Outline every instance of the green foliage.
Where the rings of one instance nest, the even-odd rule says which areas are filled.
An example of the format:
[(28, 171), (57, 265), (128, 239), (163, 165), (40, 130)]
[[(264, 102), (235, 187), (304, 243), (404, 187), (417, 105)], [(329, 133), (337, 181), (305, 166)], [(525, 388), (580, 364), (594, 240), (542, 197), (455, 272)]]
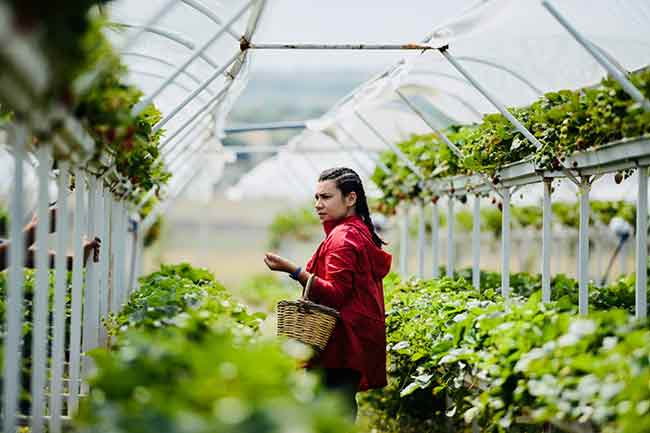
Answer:
[(1, 202), (0, 204), (0, 238), (5, 238), (8, 236), (9, 228), (9, 220), (10, 218), (8, 210), (4, 206)]
[[(389, 214), (394, 214), (397, 204), (401, 201), (420, 197), (428, 201), (432, 199), (431, 194), (419, 187), (419, 179), (392, 151), (385, 151), (380, 156), (381, 161), (391, 170), (392, 174), (388, 175), (378, 167), (373, 174), (372, 181), (384, 192), (384, 199), (377, 210), (382, 213)], [(467, 172), (460, 165), (460, 161), (442, 140), (435, 134), (413, 135), (409, 140), (399, 143), (398, 146), (408, 158), (416, 163), (426, 178), (432, 178), (450, 176)], [(444, 131), (454, 143), (460, 144), (464, 143), (474, 127), (462, 126), (451, 126)]]
[[(514, 275), (512, 281), (514, 296), (507, 302), (497, 294), (499, 275), (495, 273), (481, 273), (482, 291), (474, 290), (465, 278), (430, 281), (401, 281), (393, 274), (385, 280), (390, 375), (389, 386), (382, 391), (370, 393), (364, 400), (379, 426), (399, 427), (399, 431), (444, 432), (450, 424), (453, 431), (471, 431), (471, 420), (477, 420), (482, 431), (493, 432), (539, 431), (545, 422), (551, 422), (564, 431), (575, 431), (579, 427), (596, 431), (638, 433), (647, 430), (646, 415), (650, 391), (646, 381), (642, 386), (634, 377), (650, 377), (650, 369), (647, 362), (650, 333), (646, 323), (636, 321), (625, 311), (615, 306), (630, 307), (628, 295), (634, 282), (623, 280), (610, 287), (596, 290), (591, 307), (595, 312), (587, 316), (577, 316), (575, 306), (576, 282), (560, 275), (553, 280), (553, 303), (545, 305), (540, 302), (539, 277), (525, 274)], [(520, 295), (531, 296), (526, 300)]]
[(140, 289), (132, 294), (126, 306), (114, 319), (112, 329), (117, 335), (113, 350), (97, 349), (92, 354), (97, 370), (90, 379), (91, 393), (82, 403), (74, 422), (74, 432), (196, 432), (285, 432), (306, 431), (318, 433), (353, 432), (355, 427), (342, 415), (342, 407), (337, 399), (322, 392), (315, 377), (296, 368), (298, 362), (308, 355), (302, 347), (263, 337), (258, 331), (262, 314), (252, 314), (242, 305), (237, 303), (208, 271), (183, 264), (176, 266), (162, 266), (162, 270), (140, 279)]
[(272, 249), (277, 249), (283, 240), (289, 238), (301, 241), (307, 241), (312, 239), (316, 227), (321, 224), (312, 207), (304, 207), (279, 213), (275, 216), (269, 227), (269, 247)]
[[(493, 177), (493, 182), (498, 183), (496, 172), (505, 165), (528, 159), (533, 161), (539, 168), (558, 170), (566, 157), (573, 153), (621, 139), (643, 136), (650, 133), (650, 115), (624, 91), (616, 81), (605, 78), (598, 86), (574, 90), (564, 90), (548, 93), (528, 107), (508, 109), (544, 144), (538, 150), (500, 114), (490, 114), (485, 116), (480, 124), (468, 126), (451, 126), (444, 131), (463, 153), (463, 157), (460, 161), (435, 134), (416, 136), (397, 145), (419, 168), (427, 180), (467, 173), (481, 173)], [(390, 177), (377, 167), (372, 179), (383, 192), (384, 202), (379, 206), (381, 213), (392, 214), (399, 202), (416, 198), (431, 199), (431, 192), (421, 188), (416, 175), (400, 161), (393, 152), (388, 151), (381, 154), (381, 160), (393, 171)], [(630, 79), (639, 87), (646, 97), (650, 96), (650, 70), (646, 69), (630, 75)]]
[(96, 61), (105, 63), (105, 71), (94, 83), (90, 90), (80, 97), (75, 114), (83, 120), (100, 150), (109, 152), (113, 156), (118, 173), (145, 190), (165, 184), (170, 176), (162, 162), (155, 162), (160, 155), (158, 147), (164, 130), (153, 132), (153, 127), (162, 117), (158, 109), (150, 103), (138, 116), (132, 116), (132, 108), (142, 97), (142, 92), (133, 86), (124, 83), (125, 67), (114, 54), (108, 40), (100, 33), (104, 21), (99, 20), (90, 35), (97, 46), (93, 52), (103, 54)]
[(260, 320), (265, 316), (260, 314), (249, 314), (245, 306), (234, 301), (229, 293), (214, 277), (208, 270), (191, 267), (188, 263), (172, 266), (162, 265), (161, 270), (140, 279), (138, 290), (133, 293), (119, 314), (111, 318), (108, 324), (109, 331), (113, 334), (129, 329), (144, 329), (167, 328), (175, 325), (179, 314), (183, 313), (191, 315), (205, 316), (203, 326), (212, 326), (211, 320), (231, 319), (250, 328), (249, 332), (253, 333), (258, 329)]

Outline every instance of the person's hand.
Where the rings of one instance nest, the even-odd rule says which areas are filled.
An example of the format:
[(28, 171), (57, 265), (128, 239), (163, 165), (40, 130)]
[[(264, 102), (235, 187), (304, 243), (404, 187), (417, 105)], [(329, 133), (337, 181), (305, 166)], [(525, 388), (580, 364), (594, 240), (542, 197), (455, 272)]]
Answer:
[(270, 253), (266, 253), (264, 259), (265, 264), (268, 266), (270, 270), (291, 273), (297, 269), (297, 265), (290, 261), (276, 254)]
[[(49, 233), (53, 233), (56, 232), (56, 216), (57, 212), (56, 210), (56, 206), (53, 205), (49, 207), (49, 214), (50, 224)], [(37, 228), (38, 220), (37, 213), (34, 213), (31, 220), (25, 228), (25, 232), (35, 232), (36, 226)]]
[(92, 251), (93, 254), (93, 262), (95, 263), (99, 262), (99, 257), (101, 245), (101, 241), (99, 237), (95, 237), (92, 241), (84, 240), (83, 250), (84, 252), (84, 266), (86, 263)]

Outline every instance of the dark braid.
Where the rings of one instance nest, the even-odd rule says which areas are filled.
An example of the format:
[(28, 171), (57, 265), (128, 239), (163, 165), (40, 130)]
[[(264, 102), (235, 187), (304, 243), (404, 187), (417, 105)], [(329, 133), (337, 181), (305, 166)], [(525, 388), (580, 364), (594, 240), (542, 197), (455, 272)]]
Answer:
[(387, 244), (377, 234), (371, 219), (367, 200), (361, 179), (355, 171), (349, 168), (341, 167), (324, 170), (320, 175), (318, 179), (319, 182), (331, 180), (335, 182), (338, 189), (342, 192), (343, 196), (347, 196), (350, 192), (355, 191), (357, 198), (355, 208), (356, 213), (363, 221), (368, 228), (372, 236), (373, 242), (380, 247)]

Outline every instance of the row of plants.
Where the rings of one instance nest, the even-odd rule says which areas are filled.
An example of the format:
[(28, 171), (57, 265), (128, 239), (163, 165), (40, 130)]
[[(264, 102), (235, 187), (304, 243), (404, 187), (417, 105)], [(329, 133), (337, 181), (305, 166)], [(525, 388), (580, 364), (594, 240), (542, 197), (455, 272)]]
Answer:
[[(557, 170), (572, 152), (584, 150), (621, 139), (644, 136), (650, 133), (650, 115), (624, 91), (615, 80), (606, 77), (596, 86), (573, 90), (565, 90), (547, 93), (529, 106), (521, 108), (510, 108), (511, 113), (521, 121), (543, 144), (538, 150), (500, 114), (487, 114), (479, 124), (461, 126), (453, 125), (443, 131), (462, 152), (461, 158), (452, 153), (448, 146), (434, 134), (416, 135), (398, 145), (404, 154), (416, 164), (426, 179), (440, 178), (462, 174), (482, 173), (490, 177), (494, 185), (499, 183), (498, 170), (507, 164), (531, 158), (538, 168)], [(385, 151), (380, 158), (391, 170), (390, 176), (377, 167), (372, 177), (373, 181), (383, 191), (384, 199), (381, 212), (392, 213), (401, 201), (419, 198), (426, 200), (437, 200), (432, 192), (422, 187), (417, 176), (390, 151)], [(650, 97), (650, 69), (645, 69), (628, 75), (630, 79), (646, 97)], [(615, 176), (618, 183), (630, 174), (626, 172)]]
[(380, 431), (421, 432), (472, 431), (472, 424), (477, 423), (486, 432), (534, 432), (552, 423), (556, 431), (637, 433), (650, 430), (650, 389), (648, 385), (650, 377), (650, 332), (647, 321), (637, 321), (629, 314), (633, 301), (633, 278), (624, 279), (606, 288), (591, 288), (591, 314), (583, 316), (576, 315), (577, 284), (563, 276), (553, 278), (553, 302), (542, 305), (538, 277), (524, 274), (512, 275), (513, 296), (505, 301), (496, 289), (500, 275), (493, 273), (482, 273), (482, 290), (475, 290), (462, 274), (461, 278), (427, 281), (414, 279), (402, 281), (394, 274), (385, 279), (389, 364), (389, 386), (378, 392), (371, 392), (364, 397), (363, 408)]
[(304, 347), (261, 335), (259, 327), (264, 315), (249, 312), (245, 306), (236, 302), (225, 288), (207, 271), (183, 264), (176, 266), (162, 266), (161, 270), (140, 279), (140, 288), (134, 292), (122, 310), (108, 319), (106, 324), (114, 341), (112, 349), (97, 349), (91, 354), (97, 370), (89, 379), (91, 392), (83, 401), (74, 422), (75, 432), (261, 432), (340, 432), (353, 431), (354, 427), (342, 414), (340, 403), (336, 398), (323, 392), (316, 377), (299, 370), (298, 366), (309, 354)]
[[(106, 176), (110, 187), (132, 188), (126, 197), (133, 201), (138, 197), (138, 191), (160, 188), (168, 182), (170, 175), (160, 157), (159, 145), (163, 130), (153, 131), (153, 127), (161, 118), (161, 113), (153, 104), (149, 104), (142, 112), (134, 116), (131, 111), (134, 105), (141, 100), (143, 93), (137, 88), (126, 83), (126, 67), (115, 52), (104, 33), (108, 24), (101, 6), (110, 2), (106, 0), (86, 0), (63, 5), (45, 5), (36, 1), (10, 1), (14, 18), (14, 31), (25, 34), (47, 58), (51, 77), (48, 90), (40, 103), (43, 107), (30, 107), (47, 111), (50, 106), (60, 105), (65, 107), (81, 124), (94, 140), (95, 148), (93, 155), (85, 155), (87, 170), (99, 176), (104, 174), (107, 170), (115, 172)], [(53, 116), (47, 128), (35, 132), (34, 145), (50, 140), (52, 134), (61, 129), (64, 120)], [(0, 101), (2, 105), (0, 119), (9, 120), (16, 113), (12, 113), (10, 101)], [(55, 159), (66, 159), (72, 156), (67, 152), (55, 146)], [(74, 89), (73, 83), (87, 80), (93, 82), (88, 88)], [(18, 113), (18, 118), (24, 118), (24, 113)]]

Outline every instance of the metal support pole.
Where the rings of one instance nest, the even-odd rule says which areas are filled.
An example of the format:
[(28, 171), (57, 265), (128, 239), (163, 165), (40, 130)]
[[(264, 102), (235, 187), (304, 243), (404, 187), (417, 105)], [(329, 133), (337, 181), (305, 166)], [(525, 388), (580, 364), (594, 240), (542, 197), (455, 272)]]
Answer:
[(6, 320), (6, 334), (4, 342), (4, 359), (2, 380), (3, 390), (3, 433), (16, 433), (16, 416), (19, 392), (20, 352), (22, 329), (24, 281), (23, 263), (24, 264), (25, 239), (21, 223), (23, 217), (24, 201), (24, 179), (23, 166), (27, 136), (27, 129), (22, 125), (15, 125), (12, 129), (14, 168), (14, 175), (10, 206), (11, 218), (10, 223), (11, 243), (9, 249), (9, 266)]
[(506, 107), (474, 78), (446, 49), (441, 49), (440, 52), (458, 72), (464, 76), (491, 104), (495, 106), (502, 115), (537, 148), (539, 149), (542, 145), (536, 137), (517, 119), (508, 111)]
[(64, 370), (65, 326), (67, 283), (67, 250), (69, 214), (67, 200), (67, 190), (69, 179), (69, 163), (59, 160), (58, 194), (56, 214), (56, 246), (54, 307), (53, 322), (53, 342), (51, 368), (52, 367), (50, 391), (50, 420), (49, 427), (51, 433), (61, 433), (62, 397), (63, 392), (62, 382)]
[(75, 171), (75, 201), (73, 247), (74, 252), (72, 281), (70, 347), (68, 416), (75, 413), (78, 405), (80, 366), (81, 334), (82, 294), (82, 289), (84, 282), (83, 257), (83, 247), (82, 240), (85, 233), (85, 185), (84, 174), (78, 167)]
[(153, 127), (153, 133), (158, 131), (173, 118), (186, 106), (191, 102), (215, 80), (224, 73), (226, 69), (232, 65), (237, 60), (240, 55), (239, 51), (223, 65), (218, 69), (196, 89), (189, 94), (180, 104), (175, 107), (162, 119)]
[[(103, 185), (101, 197), (102, 201), (102, 222), (100, 234), (100, 238), (102, 242), (99, 258), (100, 280), (100, 293), (99, 297), (100, 303), (100, 318), (106, 318), (109, 311), (109, 289), (110, 241), (110, 192)], [(99, 346), (105, 346), (108, 338), (105, 327), (100, 326), (100, 335)]]
[(37, 211), (38, 223), (36, 229), (36, 250), (35, 254), (36, 270), (36, 276), (33, 301), (33, 314), (31, 384), (31, 409), (30, 428), (33, 433), (42, 433), (44, 429), (45, 401), (45, 388), (47, 373), (47, 357), (49, 318), (49, 252), (48, 239), (50, 222), (48, 205), (49, 201), (49, 178), (51, 147), (47, 144), (41, 143), (36, 151), (38, 162), (37, 174), (38, 178), (38, 200)]
[(397, 94), (410, 109), (442, 140), (457, 157), (462, 158), (462, 153), (454, 143), (443, 133), (430, 122), (430, 121), (418, 107), (414, 104), (398, 89), (394, 90)]
[(502, 193), (503, 200), (502, 207), (502, 247), (501, 286), (501, 293), (504, 298), (508, 298), (510, 295), (510, 264), (511, 242), (510, 219), (510, 188), (503, 188)]
[(648, 167), (639, 167), (637, 171), (638, 179), (638, 184), (636, 234), (636, 278), (635, 315), (637, 319), (645, 319), (647, 315), (647, 241), (648, 219)]
[(455, 267), (455, 251), (454, 228), (454, 216), (455, 218), (454, 209), (454, 200), (453, 196), (449, 196), (448, 200), (447, 215), (447, 226), (448, 230), (447, 239), (447, 264), (446, 275), (451, 278), (453, 278), (454, 271)]
[(162, 92), (169, 83), (174, 80), (193, 62), (236, 22), (250, 7), (256, 0), (249, 0), (230, 18), (226, 21), (224, 25), (186, 60), (170, 75), (166, 81), (162, 83), (149, 95), (143, 99), (133, 107), (132, 113), (135, 117)]
[(117, 203), (115, 197), (111, 196), (111, 228), (109, 256), (110, 264), (110, 286), (111, 312), (116, 313), (119, 308), (119, 304), (117, 288), (117, 280), (116, 276), (117, 258), (116, 260), (117, 252), (118, 222), (119, 218), (118, 216)]
[(404, 203), (402, 210), (402, 233), (400, 247), (400, 273), (403, 277), (407, 277), (408, 267), (408, 255), (409, 233), (409, 207), (408, 203)]
[(360, 119), (365, 126), (376, 136), (390, 149), (394, 152), (397, 156), (406, 166), (422, 180), (425, 180), (421, 172), (417, 166), (395, 145), (388, 140), (366, 119), (359, 112), (355, 111), (356, 116)]
[(479, 194), (476, 194), (474, 198), (473, 207), (473, 216), (472, 239), (472, 283), (474, 288), (480, 289), (480, 246), (481, 226), (480, 203), (481, 198)]
[(209, 109), (213, 104), (218, 104), (220, 100), (225, 94), (230, 87), (233, 81), (229, 81), (231, 82), (225, 86), (211, 99), (200, 109), (192, 115), (178, 128), (171, 134), (165, 138), (160, 145), (160, 151), (163, 151), (168, 144), (177, 136), (193, 123), (198, 120), (202, 120), (204, 115)]
[(439, 278), (440, 274), (440, 256), (439, 251), (440, 247), (439, 236), (439, 209), (437, 204), (432, 204), (432, 242), (431, 246), (432, 250), (432, 277), (435, 279)]
[(551, 179), (544, 179), (543, 213), (542, 217), (543, 227), (542, 250), (542, 266), (541, 270), (542, 278), (542, 303), (548, 303), (551, 299), (551, 260), (552, 242), (552, 219), (551, 196)]
[[(83, 325), (82, 344), (82, 372), (81, 393), (86, 394), (89, 388), (85, 379), (90, 372), (91, 364), (91, 359), (87, 354), (97, 346), (97, 330), (98, 313), (96, 309), (98, 268), (91, 257), (86, 264), (86, 286), (84, 292)], [(88, 213), (87, 238), (91, 239), (95, 237), (97, 223), (96, 219), (97, 197), (97, 179), (92, 175), (87, 175), (88, 187)], [(84, 261), (82, 252), (81, 260), (83, 265)]]
[(542, 4), (549, 12), (574, 38), (607, 72), (610, 76), (618, 82), (627, 93), (647, 111), (650, 111), (650, 101), (646, 99), (639, 89), (606, 57), (591, 43), (578, 32), (559, 12), (548, 0), (543, 0)]
[(415, 44), (411, 43), (405, 44), (331, 44), (305, 43), (301, 44), (289, 43), (258, 43), (252, 44), (247, 48), (254, 50), (381, 50), (418, 51), (434, 49), (439, 47), (426, 44)]
[[(133, 231), (131, 232), (130, 253), (130, 262), (128, 284), (129, 294), (135, 290), (137, 277), (137, 269), (139, 257), (139, 240), (140, 234), (138, 228), (138, 223), (134, 223)], [(132, 226), (129, 224), (130, 228)]]
[(579, 299), (579, 313), (584, 315), (588, 313), (588, 274), (589, 252), (589, 214), (590, 210), (589, 199), (590, 185), (587, 178), (583, 178), (580, 187), (580, 214), (579, 237), (578, 260)]
[[(463, 158), (462, 152), (449, 138), (444, 132), (437, 128), (433, 124), (426, 116), (425, 113), (414, 104), (398, 89), (396, 89), (396, 93), (403, 101), (434, 133), (442, 141), (447, 145), (452, 152), (459, 158)], [(488, 175), (484, 173), (479, 173), (486, 181), (486, 183), (495, 193), (500, 194), (496, 187), (494, 187), (493, 183)]]
[(417, 204), (418, 214), (418, 278), (423, 279), (424, 277), (425, 255), (425, 239), (426, 235), (425, 228), (425, 212), (424, 205), (422, 200), (418, 200)]

